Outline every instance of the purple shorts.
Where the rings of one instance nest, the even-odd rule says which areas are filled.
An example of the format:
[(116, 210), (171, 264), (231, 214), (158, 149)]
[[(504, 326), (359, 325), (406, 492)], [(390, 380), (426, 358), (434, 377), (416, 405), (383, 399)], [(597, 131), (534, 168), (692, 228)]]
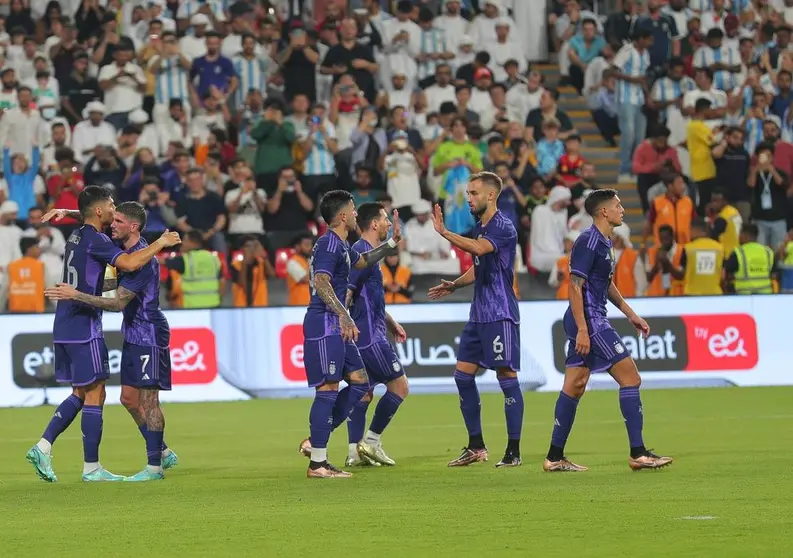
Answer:
[(590, 336), (590, 352), (584, 357), (576, 353), (575, 346), (575, 336), (566, 331), (568, 338), (567, 356), (565, 363), (566, 368), (579, 367), (584, 367), (589, 369), (591, 373), (606, 372), (619, 362), (631, 356), (618, 333), (612, 327), (600, 331)]
[(304, 353), (303, 358), (308, 385), (312, 387), (317, 387), (327, 383), (336, 383), (341, 381), (346, 374), (364, 369), (364, 365), (357, 347), (353, 342), (345, 342), (340, 335), (331, 335), (322, 338), (304, 341)]
[(386, 384), (404, 375), (405, 373), (401, 363), (392, 346), (387, 340), (381, 340), (372, 344), (365, 348), (360, 349), (360, 353), (368, 375), (371, 387), (378, 384)]
[(104, 339), (96, 338), (84, 343), (54, 343), (55, 373), (56, 381), (60, 383), (68, 383), (74, 386), (87, 386), (96, 382), (108, 380), (110, 375), (108, 353)]
[(500, 322), (480, 323), (468, 322), (463, 330), (460, 339), (457, 357), (458, 362), (467, 362), (477, 364), (483, 368), (492, 369), (507, 368), (518, 372), (520, 368), (520, 335), (519, 326), (511, 321), (505, 320)]
[(169, 349), (151, 346), (141, 346), (125, 342), (123, 346), (121, 364), (121, 385), (139, 388), (152, 388), (162, 390), (171, 390), (171, 362)]

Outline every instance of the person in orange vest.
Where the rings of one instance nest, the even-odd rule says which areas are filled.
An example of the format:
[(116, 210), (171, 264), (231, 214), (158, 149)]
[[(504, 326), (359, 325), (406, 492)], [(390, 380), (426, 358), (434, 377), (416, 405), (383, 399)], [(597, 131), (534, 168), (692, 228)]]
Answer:
[(576, 240), (581, 234), (578, 230), (568, 231), (564, 241), (564, 250), (565, 254), (557, 260), (556, 265), (551, 271), (548, 281), (548, 285), (553, 288), (557, 288), (556, 297), (557, 300), (568, 300), (570, 276), (570, 254), (573, 246)]
[(662, 225), (667, 225), (673, 228), (676, 243), (683, 245), (689, 242), (691, 238), (691, 223), (696, 215), (696, 209), (692, 200), (686, 193), (687, 189), (686, 182), (679, 173), (668, 173), (663, 175), (662, 179), (667, 188), (666, 194), (655, 198), (650, 205), (644, 232), (643, 244), (645, 248), (649, 247), (647, 240), (652, 234), (656, 245), (660, 244), (659, 229)]
[(8, 311), (14, 313), (43, 313), (45, 309), (45, 266), (40, 260), (40, 250), (37, 238), (25, 237), (20, 240), (20, 247), (23, 257), (10, 263), (8, 267)]
[(660, 242), (658, 246), (650, 247), (647, 251), (647, 259), (646, 268), (648, 287), (645, 295), (651, 297), (672, 296), (682, 296), (684, 292), (684, 271), (681, 265), (683, 246), (675, 242), (674, 231), (670, 225), (662, 225), (659, 229)]
[(304, 231), (295, 237), (292, 243), (294, 251), (287, 262), (286, 268), (287, 274), (286, 278), (288, 295), (288, 305), (293, 306), (308, 306), (311, 297), (310, 288), (310, 260), (312, 256), (314, 241), (314, 237), (309, 231)]
[(412, 283), (412, 274), (410, 269), (406, 266), (400, 265), (400, 259), (399, 254), (393, 254), (386, 257), (381, 267), (383, 275), (383, 283), (385, 291), (385, 300), (386, 304), (404, 304), (412, 302), (414, 287)]
[(615, 228), (612, 238), (613, 248), (613, 255), (615, 262), (613, 281), (617, 288), (624, 297), (630, 297), (643, 296), (646, 289), (646, 275), (643, 263), (637, 251), (632, 247), (629, 228), (624, 224)]
[(268, 277), (275, 277), (275, 272), (267, 257), (261, 242), (255, 237), (251, 236), (245, 239), (242, 247), (243, 253), (241, 258), (235, 258), (231, 265), (232, 293), (232, 302), (234, 307), (261, 307), (268, 306)]

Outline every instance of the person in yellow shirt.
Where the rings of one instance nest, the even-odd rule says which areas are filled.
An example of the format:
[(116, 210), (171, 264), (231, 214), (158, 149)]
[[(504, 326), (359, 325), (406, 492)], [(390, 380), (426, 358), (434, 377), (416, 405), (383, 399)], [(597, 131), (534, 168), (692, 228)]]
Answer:
[(684, 271), (683, 275), (684, 287), (684, 295), (722, 295), (722, 286), (724, 255), (724, 249), (722, 245), (708, 236), (708, 227), (704, 219), (698, 218), (692, 222), (691, 227), (692, 240), (685, 245), (681, 259), (680, 266)]
[(707, 113), (710, 109), (712, 104), (708, 99), (703, 98), (696, 101), (692, 119), (687, 126), (687, 145), (690, 156), (691, 167), (690, 175), (696, 186), (699, 196), (699, 203), (698, 207), (700, 215), (705, 215), (705, 209), (710, 202), (711, 192), (715, 186), (716, 168), (712, 153), (712, 149), (716, 143), (713, 137), (713, 133), (705, 121)]
[(711, 238), (720, 242), (724, 247), (724, 252), (725, 258), (729, 258), (739, 243), (739, 239), (743, 224), (743, 220), (738, 209), (729, 204), (722, 191), (713, 191), (709, 213), (712, 217)]
[(757, 242), (759, 232), (757, 225), (748, 222), (740, 233), (740, 244), (726, 260), (724, 264), (725, 276), (725, 283), (729, 291), (738, 294), (746, 295), (751, 294), (771, 294), (775, 292), (774, 285), (779, 268), (774, 252), (770, 247)]

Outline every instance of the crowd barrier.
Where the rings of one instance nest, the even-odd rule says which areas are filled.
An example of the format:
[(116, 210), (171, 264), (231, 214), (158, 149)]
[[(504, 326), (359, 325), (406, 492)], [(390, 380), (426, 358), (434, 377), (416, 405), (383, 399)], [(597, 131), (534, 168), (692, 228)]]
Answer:
[[(653, 329), (648, 339), (641, 339), (629, 323), (610, 307), (610, 318), (641, 370), (645, 388), (712, 385), (756, 386), (793, 384), (793, 374), (787, 369), (789, 334), (787, 316), (793, 315), (793, 295), (634, 299), (631, 304)], [(307, 396), (302, 349), (303, 308), (284, 308), (166, 311), (172, 330), (173, 390), (162, 395), (164, 401), (224, 401), (263, 397)], [(454, 392), (453, 374), (459, 337), (468, 315), (468, 303), (396, 305), (388, 310), (406, 329), (409, 338), (396, 349), (410, 379), (412, 392)], [(61, 401), (68, 393), (68, 388), (58, 387), (53, 378), (52, 315), (1, 315), (0, 326), (0, 406), (22, 406)], [(560, 390), (567, 342), (561, 322), (567, 303), (557, 301), (521, 302), (522, 382), (527, 389), (554, 391)], [(104, 326), (110, 357), (111, 378), (107, 402), (117, 402), (121, 343), (120, 314), (105, 313)], [(494, 371), (484, 371), (478, 379), (483, 391), (499, 389)], [(592, 387), (615, 387), (606, 374), (593, 376)]]

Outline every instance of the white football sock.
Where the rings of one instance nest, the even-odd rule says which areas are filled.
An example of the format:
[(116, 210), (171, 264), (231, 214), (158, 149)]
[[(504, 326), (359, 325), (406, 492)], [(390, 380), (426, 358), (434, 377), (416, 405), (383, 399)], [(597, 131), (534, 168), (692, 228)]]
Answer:
[(150, 472), (157, 473), (162, 473), (163, 471), (162, 467), (160, 466), (155, 466), (147, 465), (146, 467)]
[(312, 462), (319, 463), (327, 461), (327, 448), (316, 448), (312, 447), (311, 451), (311, 455), (310, 459)]
[(365, 439), (366, 442), (374, 445), (379, 446), (380, 442), (381, 434), (377, 434), (373, 432), (369, 429), (366, 434)]
[(43, 438), (36, 444), (36, 445), (41, 452), (49, 456), (51, 454), (51, 450), (52, 446), (50, 442)]
[(92, 472), (101, 468), (101, 466), (99, 462), (93, 463), (89, 463), (85, 462), (84, 465), (83, 474), (88, 474)]
[(348, 457), (352, 459), (359, 459), (359, 454), (357, 448), (357, 444), (355, 443), (351, 443), (349, 444), (348, 453)]

